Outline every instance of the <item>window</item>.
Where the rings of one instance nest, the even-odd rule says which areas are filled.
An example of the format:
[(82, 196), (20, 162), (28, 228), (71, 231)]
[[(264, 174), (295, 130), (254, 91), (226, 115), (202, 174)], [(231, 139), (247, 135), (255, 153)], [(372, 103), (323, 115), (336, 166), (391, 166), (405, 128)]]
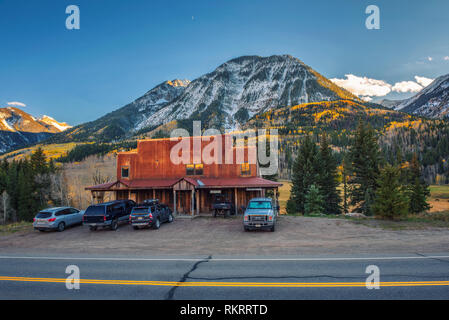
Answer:
[(125, 166), (121, 168), (121, 177), (124, 178), (128, 178), (129, 176), (129, 167), (127, 166)]
[(203, 164), (187, 164), (186, 167), (186, 175), (203, 175)]
[(195, 164), (195, 175), (203, 175), (203, 164)]
[(190, 164), (186, 165), (186, 175), (194, 175), (194, 166), (193, 164)]
[(272, 208), (271, 203), (272, 202), (264, 201), (250, 201), (249, 206), (248, 204), (248, 209), (270, 209)]
[(50, 218), (52, 215), (52, 213), (50, 212), (39, 212), (36, 217), (39, 218)]
[(241, 175), (249, 175), (251, 174), (250, 165), (249, 163), (244, 163), (242, 164), (241, 165)]

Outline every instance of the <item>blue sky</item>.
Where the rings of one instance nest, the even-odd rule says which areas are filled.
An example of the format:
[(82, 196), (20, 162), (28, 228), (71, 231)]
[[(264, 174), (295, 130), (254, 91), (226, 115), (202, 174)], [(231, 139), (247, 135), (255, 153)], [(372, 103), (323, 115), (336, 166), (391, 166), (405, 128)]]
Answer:
[[(380, 85), (370, 80), (382, 80), (391, 89), (399, 82), (406, 88), (413, 84), (404, 81), (417, 82), (415, 76), (431, 79), (449, 72), (449, 0), (412, 1), (392, 0), (352, 0), (278, 1), (256, 0), (155, 1), (133, 0), (122, 1), (104, 0), (39, 0), (1, 0), (0, 6), (0, 106), (16, 101), (26, 104), (24, 110), (36, 116), (46, 114), (73, 125), (93, 120), (132, 101), (163, 81), (178, 78), (192, 80), (212, 70), (229, 59), (243, 55), (257, 55), (290, 54), (297, 57), (328, 78), (348, 80), (345, 75), (350, 74), (357, 85)], [(381, 30), (365, 29), (365, 9), (370, 3), (380, 7)], [(72, 4), (78, 5), (81, 12), (81, 30), (66, 30), (66, 7)], [(412, 92), (400, 93), (393, 91), (387, 97), (396, 98), (410, 96)]]

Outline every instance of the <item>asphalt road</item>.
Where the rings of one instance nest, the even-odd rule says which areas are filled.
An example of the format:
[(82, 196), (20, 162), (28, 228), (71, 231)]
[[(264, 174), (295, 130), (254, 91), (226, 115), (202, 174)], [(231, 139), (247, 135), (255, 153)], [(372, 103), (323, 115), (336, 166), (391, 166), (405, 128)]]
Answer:
[[(449, 254), (425, 255), (416, 254), (402, 255), (300, 257), (296, 256), (270, 257), (210, 257), (204, 256), (192, 257), (92, 256), (64, 256), (0, 255), (0, 299), (195, 299), (356, 299), (449, 299)], [(81, 281), (79, 290), (68, 290), (65, 283), (67, 275), (65, 272), (68, 265), (75, 265), (79, 267)], [(378, 266), (380, 273), (380, 289), (366, 289), (365, 282), (369, 275), (365, 272), (368, 265)]]

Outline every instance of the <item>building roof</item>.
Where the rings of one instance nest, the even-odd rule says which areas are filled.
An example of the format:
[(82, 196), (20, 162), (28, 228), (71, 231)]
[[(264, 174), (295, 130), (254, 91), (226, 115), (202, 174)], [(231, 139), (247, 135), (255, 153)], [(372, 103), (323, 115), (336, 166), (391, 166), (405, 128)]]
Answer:
[(283, 185), (278, 182), (272, 181), (258, 177), (237, 177), (235, 178), (200, 178), (196, 179), (198, 184), (198, 188), (221, 188), (240, 187), (244, 187), (248, 188), (252, 187), (257, 188), (263, 187), (267, 188), (272, 187), (279, 187)]
[(144, 189), (151, 188), (149, 189), (158, 188), (169, 188), (181, 179), (140, 179), (138, 180), (130, 180), (129, 183), (129, 188), (132, 189)]
[(264, 179), (260, 177), (248, 177), (226, 178), (214, 178), (192, 177), (185, 177), (178, 179), (154, 179), (124, 180), (120, 180), (99, 185), (88, 187), (85, 190), (102, 191), (114, 190), (113, 186), (119, 183), (125, 185), (126, 189), (145, 189), (170, 188), (179, 181), (184, 180), (198, 188), (236, 188), (234, 187), (243, 188), (270, 188), (283, 186), (281, 183)]

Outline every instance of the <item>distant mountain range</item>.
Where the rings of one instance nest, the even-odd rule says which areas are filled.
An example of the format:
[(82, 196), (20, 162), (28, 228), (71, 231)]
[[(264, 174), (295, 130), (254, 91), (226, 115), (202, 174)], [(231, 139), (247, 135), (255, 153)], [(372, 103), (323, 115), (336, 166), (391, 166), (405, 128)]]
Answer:
[(397, 110), (430, 118), (445, 118), (449, 119), (449, 74), (435, 79), (432, 83), (417, 94), (411, 98), (404, 101), (394, 108)]
[(0, 108), (0, 153), (15, 149), (30, 144), (34, 144), (46, 139), (55, 134), (72, 127), (65, 123), (61, 123), (48, 116), (44, 116), (40, 118), (36, 118), (25, 112), (15, 107), (8, 107), (4, 108)]
[[(275, 55), (270, 57), (246, 56), (233, 59), (219, 66), (215, 70), (192, 81), (175, 79), (161, 83), (134, 101), (93, 121), (73, 127), (59, 123), (47, 116), (37, 120), (15, 108), (6, 108), (0, 126), (0, 152), (27, 144), (35, 143), (47, 138), (49, 143), (78, 142), (112, 142), (130, 138), (133, 139), (149, 132), (155, 132), (161, 128), (171, 128), (191, 124), (193, 120), (202, 120), (202, 128), (235, 129), (246, 127), (249, 121), (268, 112), (310, 103), (335, 102), (328, 106), (344, 106), (347, 110), (345, 118), (349, 120), (348, 114), (355, 110), (364, 110), (358, 115), (373, 114), (369, 109), (385, 107), (393, 110), (389, 118), (395, 118), (394, 112), (402, 111), (421, 116), (436, 118), (448, 117), (449, 75), (438, 78), (414, 97), (403, 101), (383, 100), (376, 104), (361, 101), (357, 96), (338, 86), (296, 58), (289, 55)], [(15, 119), (22, 119), (20, 128), (14, 128)], [(28, 121), (33, 130), (26, 128)], [(321, 109), (327, 104), (319, 104)], [(284, 121), (289, 121), (287, 117), (282, 117)], [(353, 107), (351, 101), (358, 107)]]

